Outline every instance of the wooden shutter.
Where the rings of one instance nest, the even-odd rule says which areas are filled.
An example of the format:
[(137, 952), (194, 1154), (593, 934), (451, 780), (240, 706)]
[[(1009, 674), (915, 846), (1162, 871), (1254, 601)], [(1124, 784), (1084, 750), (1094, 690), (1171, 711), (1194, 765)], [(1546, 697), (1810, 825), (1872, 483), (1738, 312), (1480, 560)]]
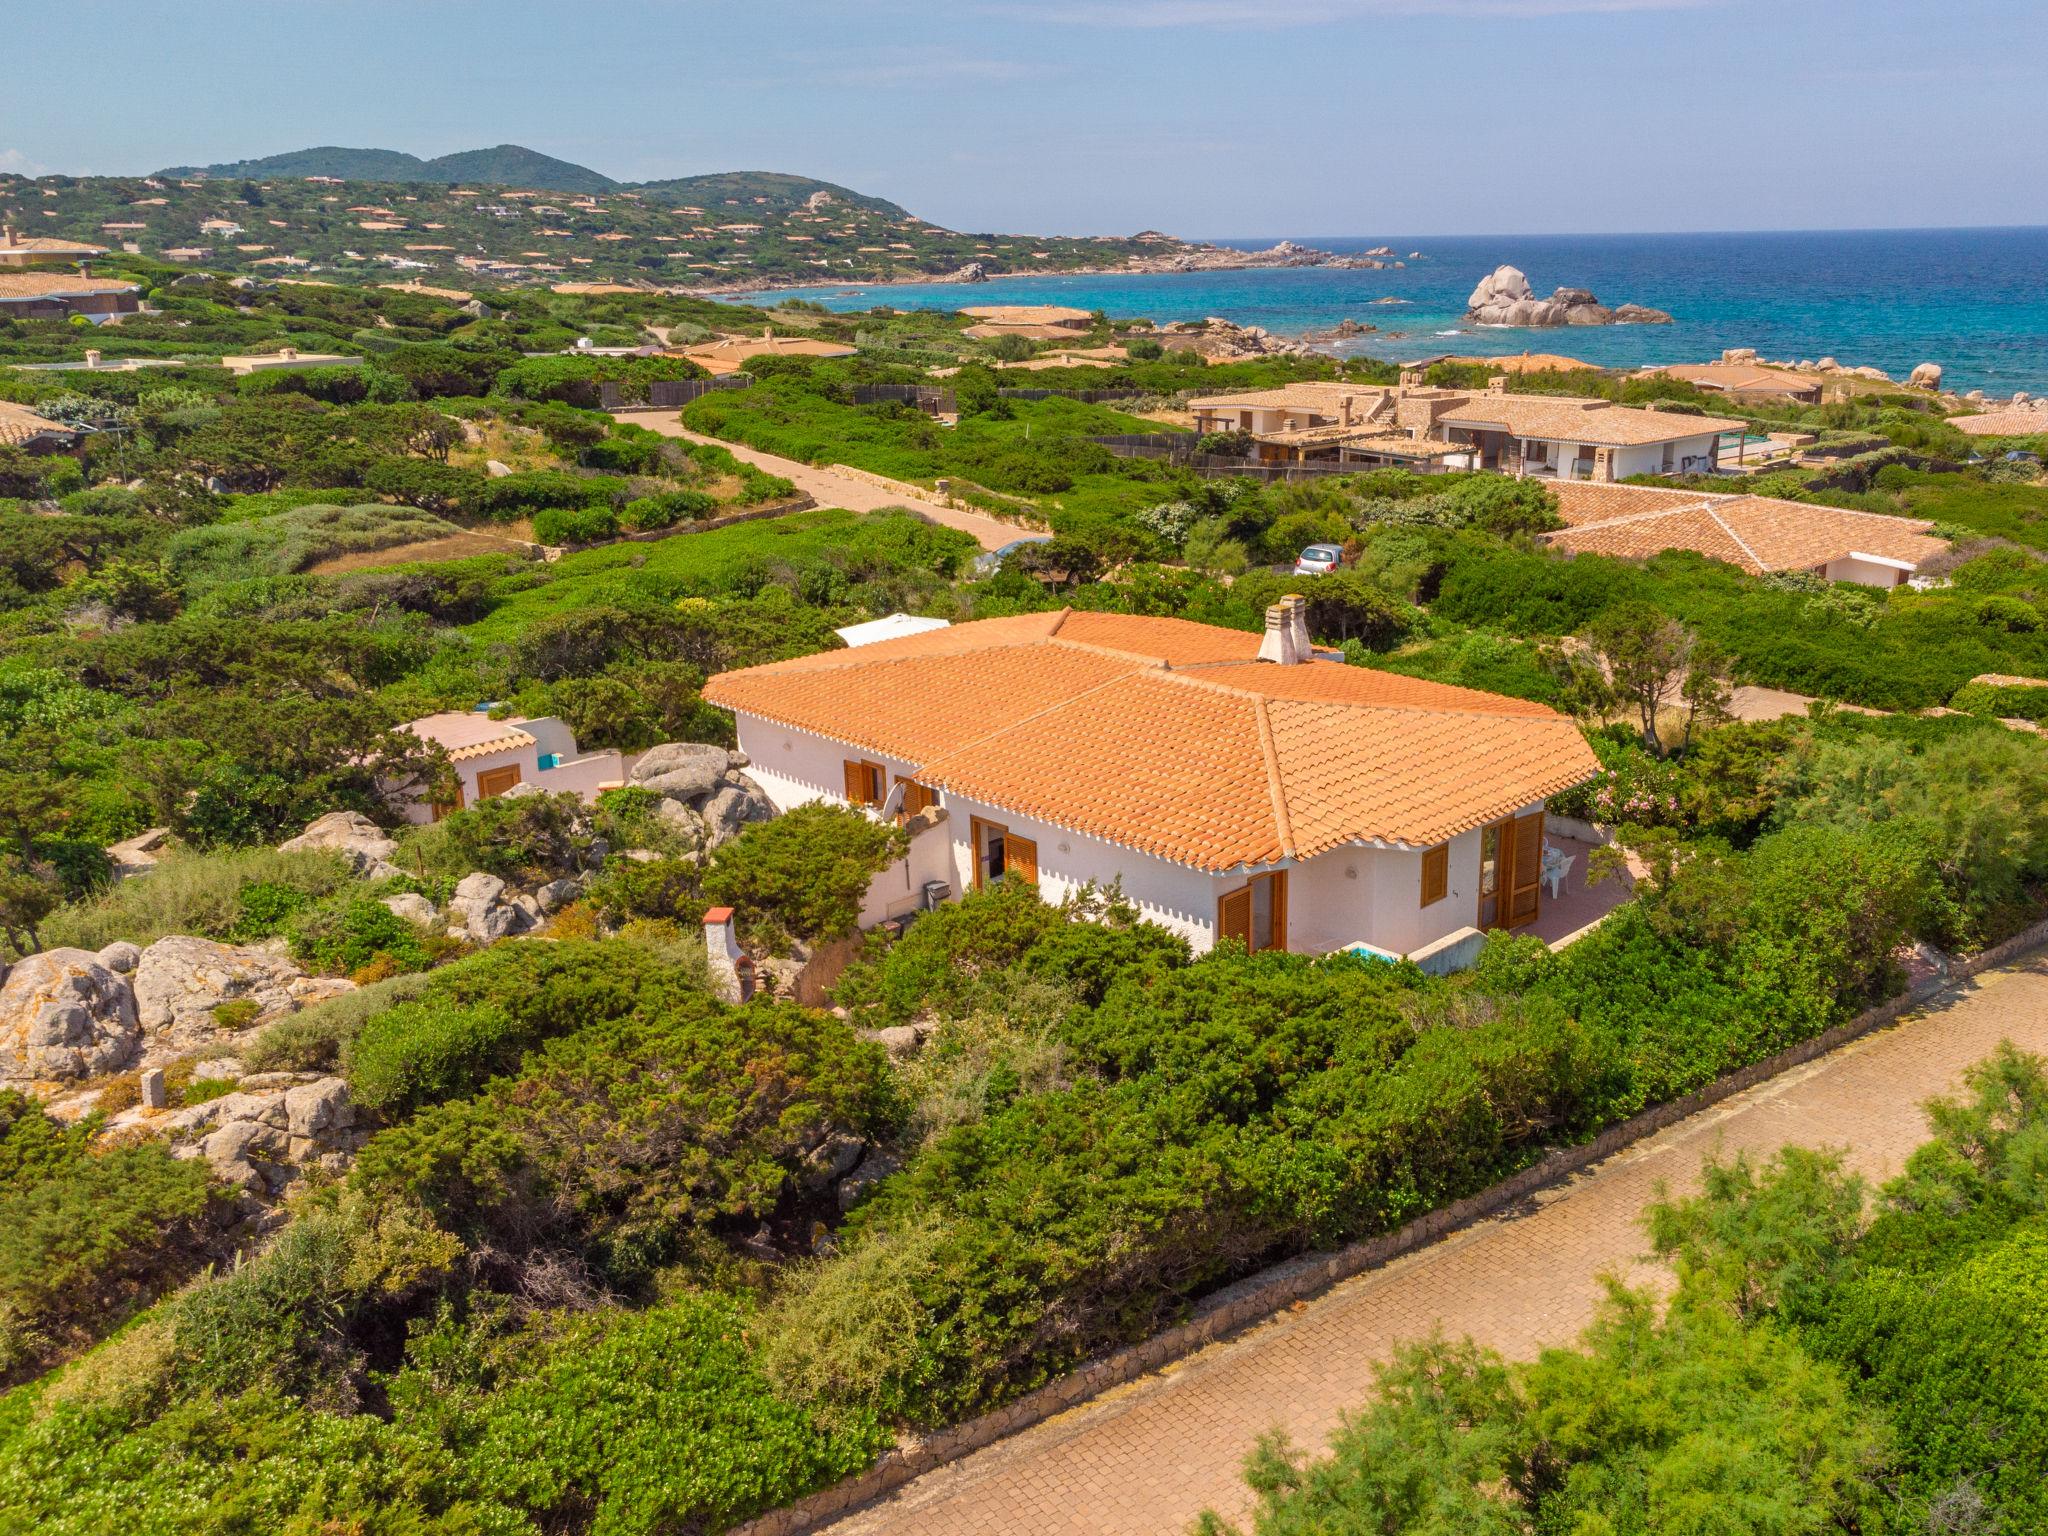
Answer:
[(1444, 898), (1448, 891), (1448, 844), (1424, 850), (1421, 861), (1421, 882), (1420, 905), (1426, 907)]
[(853, 760), (845, 760), (844, 765), (844, 794), (849, 804), (858, 806), (868, 804), (866, 764)]
[(1251, 938), (1252, 894), (1247, 887), (1220, 898), (1218, 910), (1218, 940), (1235, 939), (1249, 949)]
[(1036, 841), (1020, 838), (1013, 833), (1005, 833), (1005, 875), (1036, 886), (1039, 878)]
[(1504, 926), (1511, 928), (1522, 926), (1534, 921), (1539, 914), (1544, 817), (1540, 811), (1533, 815), (1517, 819), (1513, 825), (1511, 838), (1504, 840), (1504, 846), (1512, 850), (1506, 877), (1506, 917)]
[(1271, 884), (1272, 922), (1271, 948), (1285, 952), (1288, 948), (1287, 936), (1288, 916), (1288, 883), (1286, 871), (1279, 871), (1267, 877)]
[(909, 776), (899, 776), (896, 782), (902, 787), (901, 813), (906, 819), (936, 804), (936, 792)]

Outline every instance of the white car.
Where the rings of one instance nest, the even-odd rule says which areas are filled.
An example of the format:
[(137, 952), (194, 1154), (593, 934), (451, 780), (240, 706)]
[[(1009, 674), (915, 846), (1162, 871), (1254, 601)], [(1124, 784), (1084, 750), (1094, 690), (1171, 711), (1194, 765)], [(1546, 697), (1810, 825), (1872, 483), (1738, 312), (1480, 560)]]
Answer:
[(1305, 548), (1299, 556), (1294, 567), (1294, 575), (1318, 575), (1327, 574), (1339, 568), (1342, 562), (1342, 547), (1332, 544), (1313, 544)]

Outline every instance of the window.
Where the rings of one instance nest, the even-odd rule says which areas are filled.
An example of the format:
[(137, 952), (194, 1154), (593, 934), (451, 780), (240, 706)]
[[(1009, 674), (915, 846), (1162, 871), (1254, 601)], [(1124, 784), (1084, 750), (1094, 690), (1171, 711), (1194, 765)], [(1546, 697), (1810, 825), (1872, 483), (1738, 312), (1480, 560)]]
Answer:
[(1421, 861), (1421, 883), (1420, 906), (1427, 907), (1445, 898), (1448, 892), (1448, 864), (1449, 848), (1447, 844), (1424, 850)]
[(850, 805), (876, 807), (882, 805), (886, 792), (886, 776), (880, 764), (846, 759), (844, 763), (845, 796)]
[(896, 783), (902, 790), (900, 818), (905, 820), (921, 811), (937, 804), (937, 793), (908, 775), (897, 776)]
[(970, 827), (975, 857), (974, 886), (978, 889), (1006, 876), (1035, 886), (1038, 882), (1037, 850), (1035, 841), (1013, 834), (1005, 827), (972, 817)]
[(1244, 887), (1226, 895), (1219, 901), (1217, 933), (1219, 940), (1234, 939), (1243, 944), (1249, 953), (1286, 949), (1286, 872), (1276, 872), (1255, 878)]

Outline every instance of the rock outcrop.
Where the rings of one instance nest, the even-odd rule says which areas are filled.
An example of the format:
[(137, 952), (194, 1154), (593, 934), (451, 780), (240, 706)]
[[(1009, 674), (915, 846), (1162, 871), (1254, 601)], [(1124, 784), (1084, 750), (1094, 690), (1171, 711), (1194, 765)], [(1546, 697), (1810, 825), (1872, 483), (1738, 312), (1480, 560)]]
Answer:
[(984, 264), (978, 261), (970, 261), (951, 273), (932, 279), (937, 282), (975, 284), (990, 282), (990, 275)]
[(153, 1064), (218, 1041), (224, 1027), (215, 1012), (222, 1004), (245, 1001), (255, 1005), (257, 1020), (298, 1009), (304, 1002), (348, 988), (345, 984), (306, 976), (286, 958), (265, 948), (233, 946), (194, 936), (168, 936), (142, 950), (133, 977), (134, 1006), (144, 1036), (146, 1064)]
[(1930, 362), (1924, 362), (1912, 368), (1908, 381), (1911, 386), (1933, 390), (1940, 390), (1944, 371), (1940, 365)]
[(1515, 327), (1552, 327), (1578, 325), (1673, 323), (1669, 313), (1630, 303), (1610, 308), (1599, 301), (1588, 289), (1559, 287), (1548, 299), (1537, 299), (1523, 271), (1505, 264), (1481, 280), (1468, 299), (1466, 319), (1474, 324)]
[(344, 856), (355, 876), (366, 878), (388, 878), (400, 872), (388, 862), (397, 847), (396, 842), (366, 816), (354, 811), (333, 811), (318, 817), (299, 835), (279, 845), (279, 851), (332, 850)]
[(474, 872), (460, 881), (448, 903), (449, 933), (485, 945), (530, 930), (538, 924), (539, 908), (533, 898), (509, 894), (505, 880), (483, 872)]
[(667, 743), (651, 749), (636, 761), (629, 776), (633, 785), (661, 796), (660, 816), (700, 850), (709, 851), (736, 837), (747, 825), (774, 818), (774, 807), (757, 783), (741, 771), (747, 764), (744, 757), (711, 744)]
[(38, 1081), (76, 1079), (121, 1069), (138, 1054), (141, 1038), (135, 1002), (127, 979), (96, 955), (79, 949), (59, 948), (32, 955), (12, 966), (0, 988), (0, 1080), (23, 1084)]
[(294, 1079), (282, 1084), (266, 1079), (245, 1079), (240, 1090), (177, 1112), (158, 1124), (178, 1157), (204, 1158), (219, 1178), (262, 1200), (277, 1196), (312, 1165), (339, 1173), (370, 1133), (360, 1122), (344, 1081), (337, 1077)]

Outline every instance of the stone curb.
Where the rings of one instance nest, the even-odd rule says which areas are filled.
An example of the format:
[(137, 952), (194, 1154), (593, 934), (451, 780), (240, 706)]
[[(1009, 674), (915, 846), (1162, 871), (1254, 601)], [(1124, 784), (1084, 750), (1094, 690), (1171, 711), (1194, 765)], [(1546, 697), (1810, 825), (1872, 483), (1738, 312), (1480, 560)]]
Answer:
[(1554, 1186), (1631, 1145), (1763, 1082), (1887, 1026), (1957, 983), (2048, 943), (2048, 919), (1844, 1023), (1716, 1080), (1691, 1094), (1652, 1107), (1576, 1146), (1552, 1148), (1533, 1164), (1482, 1191), (1420, 1216), (1391, 1233), (1283, 1262), (1201, 1298), (1188, 1322), (1090, 1361), (1074, 1371), (989, 1413), (885, 1451), (870, 1470), (732, 1528), (728, 1536), (800, 1536), (925, 1474), (1131, 1381), (1372, 1268), (1377, 1268)]

